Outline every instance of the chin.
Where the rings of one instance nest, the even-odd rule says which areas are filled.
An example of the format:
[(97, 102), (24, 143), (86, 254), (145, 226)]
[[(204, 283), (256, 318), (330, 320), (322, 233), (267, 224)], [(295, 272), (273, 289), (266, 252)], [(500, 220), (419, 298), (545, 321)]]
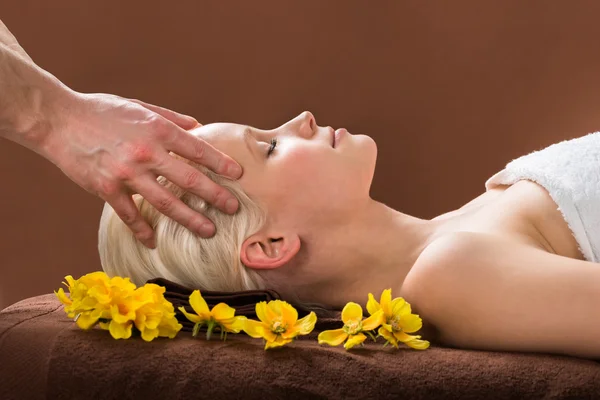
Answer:
[(374, 139), (370, 137), (365, 135), (367, 139), (364, 147), (365, 147), (364, 151), (367, 159), (365, 163), (368, 167), (370, 172), (370, 180), (372, 181), (375, 170), (378, 152), (378, 148), (376, 143)]

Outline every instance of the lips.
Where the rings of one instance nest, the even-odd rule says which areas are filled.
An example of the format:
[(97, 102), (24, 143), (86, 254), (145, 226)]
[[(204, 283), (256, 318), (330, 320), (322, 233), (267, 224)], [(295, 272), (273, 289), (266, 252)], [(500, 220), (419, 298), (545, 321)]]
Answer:
[(329, 132), (331, 137), (331, 144), (334, 149), (335, 147), (335, 132), (333, 128), (331, 127), (327, 127), (329, 128)]
[(340, 128), (336, 130), (330, 127), (328, 127), (331, 138), (331, 146), (336, 149), (340, 141), (344, 136), (348, 134), (348, 131), (344, 128)]

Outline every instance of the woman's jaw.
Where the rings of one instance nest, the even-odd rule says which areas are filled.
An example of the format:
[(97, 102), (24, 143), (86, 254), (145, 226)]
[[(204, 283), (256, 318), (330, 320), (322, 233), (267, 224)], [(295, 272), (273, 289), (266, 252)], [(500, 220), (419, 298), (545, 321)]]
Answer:
[[(341, 223), (335, 225), (323, 226), (306, 233), (298, 233), (298, 242), (292, 241), (281, 245), (277, 250), (278, 257), (289, 260), (273, 268), (260, 269), (261, 274), (269, 285), (279, 291), (286, 298), (296, 301), (322, 304), (329, 307), (341, 308), (350, 300), (365, 306), (368, 292), (378, 296), (384, 289), (391, 288), (394, 293), (399, 293), (405, 277), (422, 252), (431, 242), (444, 233), (447, 227), (446, 221), (432, 221), (419, 219), (402, 213), (369, 198), (362, 207), (358, 208)], [(291, 237), (295, 239), (294, 235), (287, 234), (287, 238)], [(257, 267), (250, 262), (249, 268)]]
[(377, 147), (372, 138), (364, 135), (352, 135), (343, 129), (333, 130), (329, 127), (320, 127), (311, 113), (305, 112), (276, 129), (264, 130), (233, 124), (210, 124), (192, 131), (239, 162), (245, 170), (239, 182), (247, 194), (261, 203), (267, 211), (269, 223), (246, 239), (241, 248), (240, 258), (247, 268), (257, 269), (271, 287), (282, 292), (284, 296), (296, 295), (299, 300), (340, 307), (348, 301), (365, 302), (369, 292), (375, 293), (390, 287), (399, 291), (405, 275), (422, 251), (439, 231), (440, 222), (423, 220), (406, 215), (370, 198), (369, 194), (375, 168)]

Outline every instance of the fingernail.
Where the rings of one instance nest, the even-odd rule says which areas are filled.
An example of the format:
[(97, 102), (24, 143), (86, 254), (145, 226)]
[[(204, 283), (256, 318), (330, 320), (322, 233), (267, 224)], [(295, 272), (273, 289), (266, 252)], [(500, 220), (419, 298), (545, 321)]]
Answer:
[(228, 175), (234, 178), (236, 178), (240, 176), (242, 172), (241, 167), (238, 165), (234, 164), (230, 164), (228, 167), (227, 172)]
[(232, 214), (237, 210), (238, 204), (237, 200), (233, 198), (232, 198), (226, 201), (225, 208), (228, 213)]
[(202, 237), (207, 238), (212, 236), (214, 231), (214, 227), (212, 224), (206, 223), (202, 225), (201, 226), (198, 232)]

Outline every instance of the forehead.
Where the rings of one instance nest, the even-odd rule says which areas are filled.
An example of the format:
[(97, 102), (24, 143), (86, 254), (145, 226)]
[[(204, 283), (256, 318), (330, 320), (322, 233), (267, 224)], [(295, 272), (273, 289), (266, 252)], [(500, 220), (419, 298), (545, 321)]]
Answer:
[(211, 123), (189, 132), (204, 140), (220, 151), (226, 154), (241, 163), (242, 162), (248, 161), (248, 150), (244, 138), (245, 133), (248, 132), (248, 126), (231, 123)]
[(212, 143), (212, 141), (218, 141), (224, 139), (235, 139), (240, 140), (244, 131), (247, 126), (233, 123), (210, 123), (194, 130), (193, 134)]

